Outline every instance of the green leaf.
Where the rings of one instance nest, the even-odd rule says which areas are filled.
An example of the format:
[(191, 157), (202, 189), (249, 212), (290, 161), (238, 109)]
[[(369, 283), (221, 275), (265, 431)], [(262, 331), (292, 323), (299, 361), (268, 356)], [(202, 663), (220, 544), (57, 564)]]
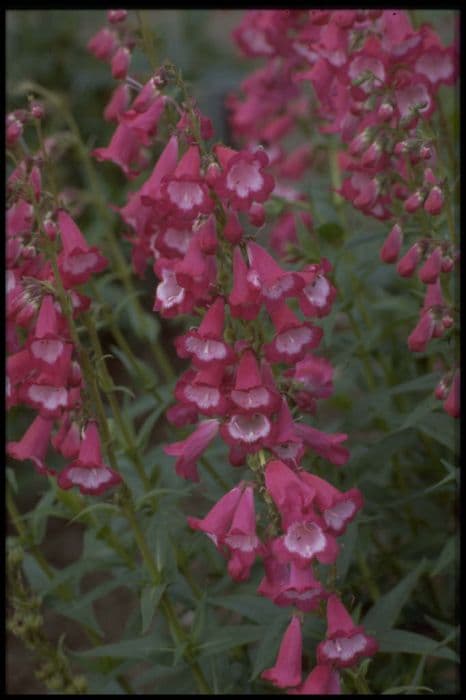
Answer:
[(458, 544), (456, 536), (451, 536), (447, 541), (444, 546), (440, 554), (434, 567), (430, 573), (430, 577), (436, 576), (438, 574), (446, 567), (457, 558), (458, 554)]
[(458, 655), (452, 650), (444, 645), (444, 642), (440, 642), (419, 634), (398, 629), (386, 629), (376, 637), (379, 644), (379, 652), (396, 654), (399, 653), (423, 654), (456, 662), (460, 661)]
[(172, 652), (174, 648), (164, 647), (158, 647), (156, 642), (152, 636), (147, 636), (113, 643), (78, 652), (69, 650), (68, 654), (81, 658), (105, 658), (103, 657), (130, 659), (141, 661), (149, 659), (157, 653), (163, 651), (168, 652)]
[(426, 561), (422, 560), (413, 572), (412, 571), (390, 591), (379, 598), (367, 613), (364, 618), (363, 623), (368, 631), (373, 630), (376, 634), (385, 629), (392, 627), (395, 623), (401, 610), (409, 598), (421, 574), (425, 570)]
[(271, 619), (275, 618), (279, 612), (272, 602), (266, 598), (261, 598), (257, 596), (242, 594), (211, 598), (209, 603), (217, 607), (219, 606), (238, 613), (260, 624), (265, 624)]
[(166, 588), (167, 583), (162, 583), (155, 586), (153, 585), (149, 585), (143, 588), (140, 600), (140, 604), (142, 623), (142, 634), (144, 634), (149, 628), (161, 598)]
[(270, 625), (267, 632), (262, 639), (259, 644), (256, 651), (252, 673), (250, 680), (254, 680), (263, 670), (270, 667), (275, 661), (281, 639), (282, 639), (286, 623), (283, 619), (277, 618)]
[(229, 650), (252, 642), (256, 642), (268, 633), (268, 627), (256, 625), (226, 625), (216, 634), (210, 636), (209, 641), (197, 647), (198, 651), (204, 656), (208, 656), (225, 652)]
[(436, 441), (443, 446), (453, 451), (456, 451), (459, 441), (459, 430), (454, 420), (450, 416), (443, 412), (435, 411), (425, 416), (417, 423), (416, 427), (421, 431)]
[(205, 627), (207, 616), (207, 594), (205, 590), (198, 602), (191, 627), (191, 638), (195, 641), (199, 640), (203, 633)]
[(71, 519), (68, 524), (72, 523), (79, 520), (86, 515), (95, 511), (104, 510), (109, 510), (115, 512), (120, 512), (118, 507), (112, 504), (108, 503), (97, 503), (83, 509), (83, 510)]
[(341, 539), (341, 552), (336, 562), (337, 572), (337, 577), (342, 580), (345, 579), (351, 563), (355, 546), (357, 541), (358, 533), (358, 522), (354, 522), (349, 525), (345, 534)]
[(318, 237), (329, 243), (334, 246), (340, 246), (343, 242), (345, 237), (345, 233), (342, 227), (336, 222), (328, 222), (318, 227), (316, 231)]
[(18, 493), (18, 483), (16, 477), (15, 471), (10, 467), (6, 467), (6, 478), (14, 493)]

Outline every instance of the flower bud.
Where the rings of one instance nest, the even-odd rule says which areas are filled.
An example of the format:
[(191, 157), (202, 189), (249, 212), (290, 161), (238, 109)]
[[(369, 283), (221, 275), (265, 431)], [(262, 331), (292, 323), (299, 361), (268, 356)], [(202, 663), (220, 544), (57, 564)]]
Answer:
[(439, 277), (441, 270), (442, 253), (441, 249), (438, 245), (426, 259), (419, 271), (419, 279), (426, 284), (433, 284)]
[(116, 52), (113, 57), (111, 63), (112, 76), (116, 79), (123, 79), (126, 77), (128, 70), (130, 64), (131, 56), (130, 52), (127, 47), (120, 47)]
[(122, 9), (118, 10), (108, 10), (107, 14), (107, 18), (109, 22), (109, 23), (114, 24), (121, 22), (125, 20), (127, 16), (127, 11), (125, 10)]
[(389, 120), (392, 116), (394, 112), (394, 108), (393, 107), (390, 103), (386, 102), (383, 102), (379, 107), (377, 112), (377, 116), (382, 120), (385, 121)]
[(429, 214), (433, 215), (437, 215), (441, 212), (443, 205), (444, 199), (442, 190), (438, 186), (434, 186), (430, 191), (424, 203), (424, 208)]
[(397, 261), (401, 248), (403, 240), (403, 236), (402, 231), (399, 225), (395, 224), (386, 239), (380, 251), (380, 257), (383, 262), (388, 263), (393, 263)]
[(409, 213), (414, 213), (421, 205), (423, 200), (421, 192), (417, 190), (405, 201), (404, 206), (405, 211)]
[(442, 258), (441, 267), (442, 272), (446, 273), (450, 273), (454, 266), (454, 262), (453, 258), (449, 255), (446, 255)]
[(403, 277), (407, 277), (411, 276), (414, 272), (420, 260), (421, 253), (421, 249), (418, 243), (415, 243), (399, 261), (397, 267), (397, 271), (399, 275)]

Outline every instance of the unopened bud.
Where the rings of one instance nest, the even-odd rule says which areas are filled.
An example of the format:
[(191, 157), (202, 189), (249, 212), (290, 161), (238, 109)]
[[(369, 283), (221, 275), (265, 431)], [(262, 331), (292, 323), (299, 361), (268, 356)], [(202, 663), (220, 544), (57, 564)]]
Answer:
[(39, 120), (43, 118), (44, 114), (44, 108), (42, 104), (38, 102), (33, 102), (30, 106), (30, 110), (32, 117)]
[(409, 213), (413, 213), (418, 210), (422, 203), (423, 199), (421, 192), (417, 190), (405, 201), (404, 206), (405, 211)]
[(382, 120), (385, 121), (389, 120), (392, 116), (394, 112), (394, 108), (393, 107), (390, 103), (386, 102), (383, 102), (379, 107), (377, 112), (377, 116)]
[(107, 14), (107, 18), (108, 20), (111, 24), (115, 24), (121, 22), (125, 20), (127, 16), (127, 11), (122, 9), (118, 9), (120, 10), (108, 10)]
[(434, 186), (430, 191), (424, 203), (424, 210), (431, 215), (439, 215), (443, 207), (444, 199), (442, 190), (438, 186)]

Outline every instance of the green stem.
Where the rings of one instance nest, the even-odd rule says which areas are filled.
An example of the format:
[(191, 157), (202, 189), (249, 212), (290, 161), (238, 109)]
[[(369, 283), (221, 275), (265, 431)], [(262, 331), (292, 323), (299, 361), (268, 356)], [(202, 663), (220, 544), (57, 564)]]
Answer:
[[(153, 584), (157, 586), (161, 581), (161, 574), (154, 559), (138, 520), (135, 512), (131, 494), (127, 487), (123, 487), (123, 510), (133, 531), (135, 539), (142, 557), (151, 576)], [(186, 644), (187, 640), (186, 634), (180, 624), (174, 609), (167, 595), (164, 593), (160, 600), (159, 606), (167, 621), (175, 644)], [(192, 657), (192, 652), (186, 648), (183, 654), (186, 660), (190, 665), (193, 674), (196, 679), (200, 692), (204, 693), (211, 694), (211, 690), (200, 667)]]
[(147, 476), (136, 445), (126, 423), (121, 414), (119, 406), (113, 394), (113, 381), (108, 371), (99, 338), (91, 317), (87, 314), (83, 314), (83, 322), (88, 332), (94, 352), (96, 357), (96, 361), (102, 369), (102, 373), (107, 391), (107, 397), (115, 420), (123, 436), (127, 446), (127, 450), (131, 457), (137, 472), (141, 480), (146, 488), (150, 488), (151, 484), (150, 480)]
[(153, 34), (149, 27), (148, 15), (147, 11), (141, 10), (137, 10), (137, 14), (142, 36), (144, 50), (152, 70), (156, 71), (159, 66), (157, 59), (156, 51)]

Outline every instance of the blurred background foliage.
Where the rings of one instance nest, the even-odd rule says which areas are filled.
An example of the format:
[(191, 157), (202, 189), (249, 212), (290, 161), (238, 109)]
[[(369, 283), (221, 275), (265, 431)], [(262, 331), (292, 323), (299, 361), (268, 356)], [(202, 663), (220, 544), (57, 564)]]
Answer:
[[(332, 314), (321, 322), (326, 332), (320, 354), (328, 356), (336, 368), (334, 395), (320, 406), (313, 424), (326, 431), (348, 433), (352, 458), (341, 471), (316, 458), (308, 458), (308, 466), (340, 488), (360, 487), (365, 496), (365, 509), (343, 538), (345, 547), (337, 565), (337, 586), (354, 614), (379, 638), (382, 652), (371, 661), (368, 676), (373, 693), (407, 693), (419, 685), (444, 694), (457, 693), (458, 555), (457, 550), (458, 428), (431, 393), (441, 375), (438, 358), (450, 356), (452, 340), (433, 341), (425, 353), (412, 355), (405, 342), (416, 321), (423, 296), (418, 282), (398, 278), (392, 267), (380, 264), (378, 252), (387, 231), (386, 225), (364, 217), (347, 205), (336, 206), (329, 195), (330, 175), (324, 157), (301, 185), (310, 194), (315, 236), (300, 239), (303, 260), (313, 260), (316, 252), (332, 261), (338, 296)], [(168, 436), (162, 410), (169, 404), (173, 381), (162, 387), (163, 408), (133, 380), (101, 320), (103, 351), (114, 354), (109, 364), (115, 383), (127, 385), (136, 395), (135, 401), (123, 393), (119, 397), (140, 438), (147, 464), (157, 463), (162, 471), (159, 486), (177, 491), (160, 513), (148, 513), (147, 528), (167, 562), (173, 559), (174, 539), (186, 539), (186, 556), (205, 595), (194, 601), (175, 571), (170, 571), (172, 594), (193, 607), (197, 636), (212, 639), (217, 653), (206, 647), (204, 663), (219, 692), (266, 693), (270, 688), (255, 677), (274, 657), (284, 625), (283, 612), (254, 595), (262, 572), (257, 564), (250, 583), (233, 585), (218, 554), (180, 523), (179, 511), (201, 515), (223, 491), (204, 468), (200, 487), (187, 485), (174, 474), (172, 458), (165, 457), (160, 445)], [(95, 680), (97, 692), (119, 692), (113, 678), (140, 660), (140, 671), (129, 673), (142, 692), (183, 692), (182, 665), (172, 669), (163, 653), (146, 657), (141, 642), (163, 646), (165, 627), (147, 620), (147, 600), (137, 601), (138, 571), (121, 570), (117, 586), (101, 568), (113, 566), (109, 551), (79, 522), (63, 528), (65, 516), (44, 482), (27, 463), (18, 463), (7, 473), (16, 483), (19, 506), (33, 526), (35, 544), (58, 571), (83, 560), (86, 553), (91, 564), (102, 558), (97, 572), (84, 567), (69, 570), (77, 598), (89, 594), (86, 603), (73, 612), (53, 600), (53, 592), (29, 559), (26, 568), (32, 589), (39, 590), (55, 609), (46, 616), (47, 632), (56, 640), (62, 634), (91, 679), (105, 672), (109, 680), (105, 689)], [(114, 127), (103, 120), (102, 113), (114, 86), (108, 67), (87, 54), (86, 43), (105, 21), (104, 12), (84, 10), (11, 11), (7, 12), (7, 111), (24, 106), (26, 80), (63, 95), (89, 150), (107, 144)], [(239, 58), (229, 35), (243, 13), (229, 10), (145, 11), (145, 19), (153, 29), (159, 62), (167, 58), (179, 66), (203, 112), (213, 120), (217, 140), (230, 141), (223, 98), (259, 63)], [(136, 282), (144, 312), (143, 329), (126, 305), (115, 317), (154, 382), (160, 382), (146, 344), (160, 342), (171, 355), (176, 371), (185, 365), (173, 357), (172, 339), (181, 329), (180, 321), (159, 322), (151, 312), (155, 284), (150, 273), (145, 280)], [(104, 222), (92, 198), (85, 199), (88, 182), (73, 141), (60, 164), (60, 180), (81, 193), (75, 198), (83, 230), (96, 242), (104, 238), (103, 226), (119, 226), (116, 214)], [(8, 691), (13, 694), (43, 691), (33, 675), (33, 659), (12, 637), (8, 645)], [(108, 656), (124, 657), (113, 667), (91, 654), (70, 620), (86, 611), (98, 622), (108, 644), (127, 644), (118, 650), (107, 648)], [(126, 181), (113, 165), (103, 164), (97, 167), (102, 197), (109, 203), (121, 206), (126, 198)], [(454, 11), (414, 11), (415, 26), (430, 20), (446, 44), (451, 42), (456, 27)], [(225, 447), (217, 440), (208, 455), (226, 485), (233, 486), (243, 474), (228, 465)], [(454, 143), (458, 148), (458, 99), (454, 90), (441, 89)], [(122, 301), (122, 287), (105, 273), (97, 284), (101, 295), (115, 310)], [(8, 439), (18, 439), (31, 421), (31, 412), (15, 407), (8, 418)], [(62, 131), (68, 127), (60, 108), (47, 111), (47, 132)], [(309, 618), (305, 628), (305, 641), (312, 650), (321, 631)], [(144, 56), (135, 51), (131, 72), (142, 77), (149, 71)], [(129, 534), (122, 523), (112, 521), (124, 543)], [(129, 461), (120, 463), (126, 478), (134, 480)], [(235, 636), (231, 620), (245, 622)], [(450, 296), (458, 300), (458, 291), (450, 281)], [(150, 629), (150, 637), (141, 637), (141, 615), (145, 632)], [(122, 241), (125, 256), (130, 247)]]

